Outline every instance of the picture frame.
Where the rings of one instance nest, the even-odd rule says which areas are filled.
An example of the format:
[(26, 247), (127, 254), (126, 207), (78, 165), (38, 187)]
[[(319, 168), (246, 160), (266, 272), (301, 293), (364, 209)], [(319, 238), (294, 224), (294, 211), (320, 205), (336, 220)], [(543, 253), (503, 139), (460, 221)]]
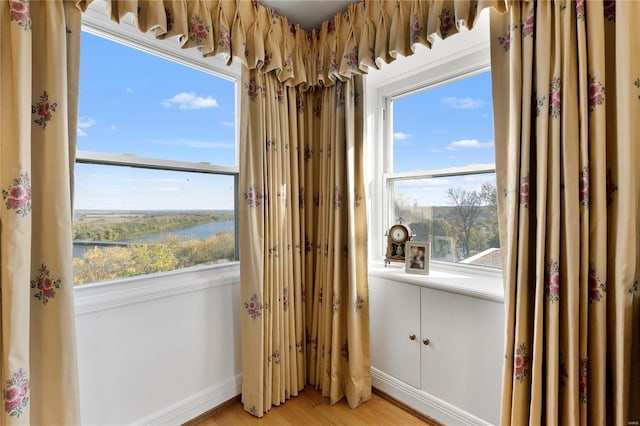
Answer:
[(406, 249), (405, 272), (409, 273), (426, 275), (429, 273), (430, 253), (430, 242), (411, 241), (406, 243)]

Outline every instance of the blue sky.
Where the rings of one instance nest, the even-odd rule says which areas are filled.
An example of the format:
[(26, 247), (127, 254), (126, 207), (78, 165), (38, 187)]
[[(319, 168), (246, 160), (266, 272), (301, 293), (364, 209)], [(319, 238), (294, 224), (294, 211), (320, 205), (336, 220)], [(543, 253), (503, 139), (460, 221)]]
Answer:
[[(393, 100), (393, 133), (394, 143), (393, 172), (424, 171), (477, 164), (489, 165), (495, 163), (491, 85), (491, 76), (489, 71)], [(453, 186), (469, 190), (477, 190), (486, 182), (495, 183), (495, 174), (484, 174), (459, 177), (446, 177), (435, 179), (412, 181), (400, 181), (395, 184), (395, 195), (409, 205), (448, 205), (447, 190)]]
[[(232, 82), (114, 42), (83, 32), (82, 40), (78, 142), (78, 150), (119, 154), (128, 153), (140, 156), (183, 161), (205, 162), (225, 166), (233, 166), (236, 162), (234, 123), (235, 107), (234, 102), (235, 90)], [(75, 204), (77, 209), (121, 210), (170, 209), (233, 209), (233, 178), (226, 176), (215, 176), (197, 173), (188, 173), (78, 164), (76, 168), (76, 195)]]
[[(234, 124), (234, 84), (229, 81), (84, 32), (82, 41), (78, 143), (79, 150), (120, 154), (129, 153), (144, 157), (200, 162), (229, 166), (236, 165)], [(471, 77), (398, 99), (393, 101), (394, 172), (440, 169), (477, 163), (490, 164), (494, 162), (493, 133), (490, 72), (485, 72)], [(79, 164), (76, 168), (76, 192), (75, 205), (77, 209), (118, 210), (189, 209), (232, 209), (234, 202), (233, 178), (227, 176)], [(396, 191), (411, 204), (426, 205), (446, 205), (446, 189), (453, 186), (476, 189), (484, 182), (495, 180), (493, 175), (397, 183)]]
[(474, 163), (494, 163), (494, 147), (490, 72), (485, 72), (394, 100), (393, 105), (394, 159), (394, 172), (404, 172), (420, 170), (430, 170), (450, 167), (463, 166)]

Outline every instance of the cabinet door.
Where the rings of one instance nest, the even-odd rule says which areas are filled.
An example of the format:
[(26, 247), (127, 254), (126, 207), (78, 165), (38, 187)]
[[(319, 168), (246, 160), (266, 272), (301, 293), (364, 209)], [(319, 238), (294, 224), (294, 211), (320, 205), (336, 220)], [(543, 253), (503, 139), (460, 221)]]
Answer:
[[(504, 315), (504, 305), (497, 302), (430, 289), (421, 288), (422, 310), (421, 330), (422, 360), (422, 389), (432, 395), (442, 399), (478, 417), (495, 424), (499, 423), (499, 411), (501, 388), (501, 378), (503, 361)], [(423, 344), (422, 339), (430, 339), (428, 346)]]
[[(372, 366), (392, 376), (417, 388), (420, 386), (420, 288), (415, 286), (381, 279), (376, 277), (370, 277), (369, 288), (371, 345), (371, 354)], [(410, 336), (415, 336), (413, 341)]]

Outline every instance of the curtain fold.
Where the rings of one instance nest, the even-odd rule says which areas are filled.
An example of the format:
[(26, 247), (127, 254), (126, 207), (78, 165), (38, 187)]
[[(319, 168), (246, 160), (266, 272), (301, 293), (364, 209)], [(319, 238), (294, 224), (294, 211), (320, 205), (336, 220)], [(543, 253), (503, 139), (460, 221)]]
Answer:
[(497, 183), (502, 196), (499, 200), (501, 244), (505, 251), (506, 359), (503, 378), (501, 424), (632, 424), (640, 419), (639, 367), (640, 361), (640, 318), (638, 288), (639, 248), (640, 154), (637, 142), (640, 138), (640, 63), (636, 54), (640, 48), (640, 39), (633, 28), (640, 20), (640, 3), (624, 1), (511, 1), (508, 15), (491, 14), (491, 35)]
[(307, 337), (309, 382), (316, 385), (333, 405), (345, 395), (349, 405), (353, 408), (370, 399), (371, 387), (369, 345), (367, 250), (367, 218), (364, 200), (363, 153), (363, 77), (356, 77), (320, 91), (306, 92), (299, 104), (306, 128), (303, 167), (305, 178), (301, 191), (313, 197), (313, 203), (304, 202), (305, 267), (306, 273), (305, 285), (308, 296), (306, 307), (306, 331)]
[(243, 359), (243, 403), (247, 411), (260, 417), (274, 405), (279, 405), (302, 390), (306, 383), (315, 384), (333, 404), (345, 396), (350, 406), (355, 407), (369, 399), (371, 390), (368, 328), (366, 248), (366, 218), (362, 172), (362, 125), (361, 78), (322, 91), (302, 93), (296, 88), (284, 86), (274, 73), (262, 74), (256, 70), (243, 69), (241, 126), (242, 132), (240, 189), (242, 193), (240, 209), (241, 296), (244, 309), (241, 316)]
[(0, 243), (1, 333), (0, 354), (4, 409), (0, 418), (0, 424), (79, 424), (79, 409), (75, 338), (72, 259), (72, 170), (75, 154), (81, 11), (87, 5), (81, 2), (61, 1), (34, 2), (11, 0), (0, 2), (0, 199)]
[(108, 0), (111, 18), (119, 23), (129, 14), (135, 17), (136, 26), (143, 32), (152, 31), (158, 39), (178, 37), (182, 48), (198, 48), (204, 56), (220, 55), (230, 62), (234, 59), (240, 60), (245, 68), (259, 70), (264, 73), (275, 72), (279, 81), (288, 86), (300, 86), (303, 91), (316, 87), (328, 87), (357, 75), (367, 74), (369, 68), (378, 69), (380, 64), (394, 61), (399, 55), (408, 56), (413, 54), (416, 43), (429, 47), (435, 36), (446, 38), (458, 32), (462, 26), (472, 28), (481, 10), (490, 6), (503, 14), (506, 10), (506, 0), (397, 0), (365, 0), (350, 5), (347, 10), (322, 23), (321, 27), (307, 32), (257, 1), (232, 0)]

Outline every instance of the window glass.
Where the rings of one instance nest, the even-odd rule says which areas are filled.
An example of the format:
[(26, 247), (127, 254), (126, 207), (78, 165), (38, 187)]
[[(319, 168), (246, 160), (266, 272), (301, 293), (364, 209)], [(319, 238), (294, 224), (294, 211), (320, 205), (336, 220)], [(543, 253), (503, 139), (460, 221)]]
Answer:
[(217, 263), (234, 260), (235, 247), (234, 176), (146, 169), (116, 166), (77, 164), (73, 230), (74, 282), (78, 284), (116, 279), (183, 268), (197, 265)]
[(78, 132), (78, 156), (75, 170), (73, 240), (74, 284), (82, 284), (112, 280), (236, 260), (235, 205), (237, 170), (235, 138), (235, 83), (172, 61), (83, 32)]
[(393, 194), (393, 215), (396, 221), (400, 220), (410, 227), (416, 241), (427, 241), (431, 243), (431, 259), (452, 262), (461, 262), (487, 266), (501, 267), (501, 260), (498, 253), (494, 253), (499, 247), (499, 241), (496, 202), (495, 173), (453, 176), (404, 180), (398, 180), (391, 183)]
[(435, 260), (500, 268), (502, 264), (498, 229), (494, 164), (495, 153), (493, 131), (490, 72), (485, 72), (393, 99), (391, 103), (393, 116), (392, 133), (393, 170), (387, 176), (387, 188), (389, 196), (389, 225), (400, 222), (407, 224), (415, 234), (414, 241), (427, 241), (431, 243), (431, 259)]
[(138, 156), (182, 161), (203, 162), (225, 166), (236, 166), (235, 133), (235, 90), (232, 82), (169, 60), (155, 56), (88, 33), (83, 32), (82, 37), (79, 126), (78, 131), (78, 150), (101, 152), (115, 154), (134, 154)]
[(473, 76), (461, 79), (392, 100), (393, 116), (393, 172), (404, 172), (439, 169), (476, 163), (494, 163), (493, 123), (490, 72), (484, 72)]

